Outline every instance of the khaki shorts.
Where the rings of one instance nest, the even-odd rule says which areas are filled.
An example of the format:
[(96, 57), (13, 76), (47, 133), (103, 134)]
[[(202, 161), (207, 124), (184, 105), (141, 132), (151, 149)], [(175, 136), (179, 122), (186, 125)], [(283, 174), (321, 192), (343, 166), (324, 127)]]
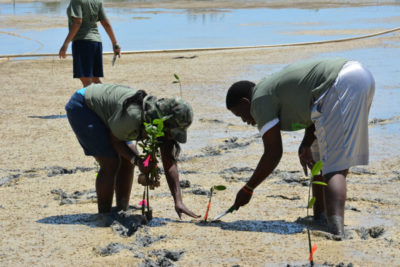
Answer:
[(343, 67), (334, 83), (315, 103), (311, 116), (316, 128), (315, 134), (317, 138), (311, 147), (315, 161), (322, 160), (323, 164), (322, 171), (324, 174), (344, 170), (356, 165), (367, 165), (369, 160), (368, 135), (368, 116), (375, 89), (375, 82), (372, 74), (359, 63), (355, 61), (349, 61)]

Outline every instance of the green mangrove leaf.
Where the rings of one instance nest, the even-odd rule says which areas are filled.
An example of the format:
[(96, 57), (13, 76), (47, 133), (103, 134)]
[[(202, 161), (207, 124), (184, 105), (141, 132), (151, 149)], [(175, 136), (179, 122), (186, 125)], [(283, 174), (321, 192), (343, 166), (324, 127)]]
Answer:
[(174, 74), (175, 79), (179, 81), (180, 79), (178, 75), (176, 74)]
[(317, 161), (313, 167), (311, 172), (312, 176), (316, 176), (319, 175), (322, 168), (322, 161), (318, 161), (318, 163)]
[(316, 201), (316, 198), (314, 197), (312, 197), (308, 204), (308, 208), (312, 208)]
[(213, 186), (214, 189), (220, 191), (222, 191), (226, 189), (226, 186), (222, 185), (217, 185)]
[(312, 184), (320, 185), (325, 186), (326, 186), (328, 185), (324, 182), (317, 181), (313, 181)]
[(175, 84), (180, 82), (179, 81), (174, 81), (171, 83)]

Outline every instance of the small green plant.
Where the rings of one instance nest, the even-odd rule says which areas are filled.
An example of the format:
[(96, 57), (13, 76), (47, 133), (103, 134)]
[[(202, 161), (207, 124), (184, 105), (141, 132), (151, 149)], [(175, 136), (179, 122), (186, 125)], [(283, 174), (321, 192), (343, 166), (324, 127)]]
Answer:
[(175, 80), (171, 83), (177, 83), (179, 84), (180, 94), (181, 99), (182, 97), (182, 90), (181, 81), (178, 75), (176, 74), (174, 74), (174, 76)]
[(226, 189), (226, 186), (222, 185), (215, 185), (210, 188), (210, 195), (208, 204), (206, 212), (204, 217), (204, 221), (207, 221), (208, 215), (210, 208), (212, 196), (215, 190), (216, 191), (222, 191)]
[[(309, 209), (313, 207), (317, 199), (313, 196), (310, 200), (311, 193), (311, 189), (313, 184), (317, 185), (326, 186), (327, 186), (327, 184), (323, 182), (318, 181), (314, 181), (314, 177), (320, 174), (322, 167), (322, 161), (317, 161), (314, 165), (311, 171), (309, 182), (308, 198), (307, 213), (307, 219), (309, 216)], [(313, 247), (312, 244), (310, 233), (310, 223), (311, 222), (307, 221), (307, 231), (308, 239), (309, 251), (310, 255), (309, 257), (310, 265), (314, 267), (313, 257), (313, 253), (314, 253), (316, 249), (316, 245), (315, 243)]]
[(147, 212), (150, 213), (149, 194), (149, 186), (151, 190), (160, 185), (160, 171), (157, 164), (159, 155), (159, 147), (161, 143), (158, 138), (165, 136), (164, 121), (168, 120), (171, 117), (169, 116), (160, 117), (161, 118), (155, 119), (151, 122), (144, 122), (146, 137), (138, 144), (142, 149), (144, 156), (140, 156), (142, 157), (144, 167), (152, 167), (148, 175), (140, 174), (139, 177), (138, 182), (144, 186), (143, 199), (141, 202), (142, 204), (142, 215), (145, 215), (145, 206), (147, 206)]

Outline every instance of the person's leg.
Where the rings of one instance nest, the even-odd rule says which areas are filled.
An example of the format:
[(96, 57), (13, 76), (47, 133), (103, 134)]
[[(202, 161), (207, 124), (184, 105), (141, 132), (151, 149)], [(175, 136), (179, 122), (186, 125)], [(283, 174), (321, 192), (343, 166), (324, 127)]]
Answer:
[(324, 175), (324, 179), (327, 184), (324, 188), (325, 196), (325, 204), (326, 212), (328, 223), (329, 231), (336, 235), (344, 236), (344, 213), (346, 197), (347, 192), (346, 185), (346, 177), (348, 173), (348, 169), (336, 172), (329, 173), (326, 175)]
[(116, 178), (115, 189), (116, 195), (117, 209), (120, 210), (126, 210), (129, 206), (129, 202), (131, 191), (133, 179), (134, 166), (128, 161), (122, 158), (121, 159), (121, 163)]
[(115, 178), (118, 171), (119, 165), (119, 157), (96, 157), (96, 159), (100, 165), (100, 169), (96, 181), (96, 189), (98, 205), (98, 213), (106, 213), (111, 212), (112, 203), (113, 199), (114, 188)]
[[(313, 207), (313, 219), (322, 223), (324, 223), (326, 218), (325, 219), (326, 212), (325, 214), (324, 194), (324, 186), (320, 185), (313, 184), (312, 187), (312, 193), (316, 200)], [(323, 176), (321, 175), (316, 175), (318, 176), (314, 176), (313, 180), (323, 182)]]
[(93, 77), (92, 80), (93, 83), (102, 83), (99, 77)]
[(89, 85), (93, 82), (95, 82), (96, 83), (92, 77), (82, 77), (78, 78), (80, 79), (83, 85), (83, 87), (87, 87)]
[(93, 73), (92, 82), (95, 83), (101, 83), (100, 77), (104, 77), (103, 68), (103, 62), (102, 43), (100, 42), (94, 42), (93, 47), (94, 45), (93, 52)]

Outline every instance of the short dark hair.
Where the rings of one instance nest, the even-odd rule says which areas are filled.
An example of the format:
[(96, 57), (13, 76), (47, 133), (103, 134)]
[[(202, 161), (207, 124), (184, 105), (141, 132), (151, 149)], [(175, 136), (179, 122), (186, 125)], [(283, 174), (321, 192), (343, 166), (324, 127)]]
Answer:
[(252, 89), (254, 88), (255, 84), (255, 83), (248, 81), (239, 81), (235, 83), (228, 89), (228, 91), (226, 97), (226, 106), (229, 110), (240, 103), (240, 99), (242, 98), (246, 98), (250, 100), (252, 99)]

